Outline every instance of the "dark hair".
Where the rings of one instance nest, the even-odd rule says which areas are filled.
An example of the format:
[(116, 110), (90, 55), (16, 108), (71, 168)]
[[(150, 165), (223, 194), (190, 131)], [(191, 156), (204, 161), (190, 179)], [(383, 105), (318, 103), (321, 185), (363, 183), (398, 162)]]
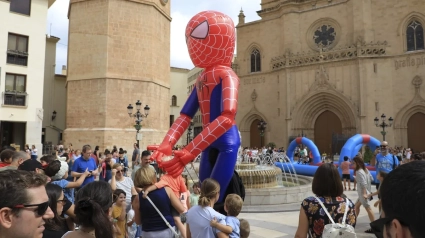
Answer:
[(91, 227), (95, 228), (95, 232), (96, 238), (113, 238), (113, 231), (112, 224), (109, 218), (108, 212), (112, 205), (112, 191), (111, 187), (107, 182), (101, 181), (95, 181), (86, 185), (79, 190), (76, 196), (75, 201), (75, 214), (77, 219), (77, 223), (84, 226)]
[(425, 195), (424, 183), (425, 179), (425, 161), (412, 161), (412, 162), (399, 166), (398, 168), (390, 172), (380, 186), (380, 190), (382, 209), (385, 213), (385, 217), (398, 219), (403, 225), (407, 225), (413, 237), (422, 237), (425, 232), (425, 227), (423, 224), (425, 217), (424, 213), (425, 207), (425, 203), (422, 202)]
[(0, 153), (4, 151), (5, 150), (9, 150), (16, 151), (16, 148), (9, 146), (6, 145), (5, 147), (4, 145), (0, 151)]
[(111, 154), (110, 150), (106, 149), (105, 148), (104, 154), (105, 156), (109, 154)]
[(48, 164), (49, 164), (57, 159), (56, 155), (44, 155), (46, 156), (42, 156), (40, 159), (40, 161), (43, 161), (47, 163)]
[(126, 195), (126, 194), (124, 190), (120, 189), (117, 189), (113, 191), (113, 202), (115, 203), (120, 195), (120, 194), (124, 194), (125, 197)]
[(59, 160), (55, 160), (53, 161), (47, 165), (45, 169), (44, 169), (46, 177), (47, 176), (52, 177), (58, 173), (61, 167), (61, 162)]
[(355, 156), (353, 159), (353, 161), (356, 165), (355, 171), (357, 171), (361, 169), (363, 169), (365, 173), (368, 173), (368, 170), (367, 170), (364, 162), (363, 159), (358, 156)]
[[(29, 199), (30, 199), (27, 195), (27, 189), (32, 188), (40, 187), (45, 185), (46, 181), (46, 176), (32, 172), (20, 170), (8, 170), (0, 172), (0, 208), (9, 207), (13, 207), (20, 204), (26, 204), (30, 202)], [(15, 215), (19, 214), (19, 209), (14, 209), (13, 211)]]
[(18, 153), (16, 151), (8, 149), (3, 150), (0, 154), (0, 159), (3, 163), (4, 162), (9, 159), (13, 157), (14, 153)]
[(95, 151), (98, 151), (99, 150), (99, 146), (97, 144), (95, 147)]
[(422, 154), (416, 153), (415, 154), (414, 153), (412, 157), (413, 159), (414, 160), (422, 160), (423, 159), (421, 155)]
[(327, 197), (337, 197), (343, 195), (343, 188), (341, 180), (339, 173), (337, 169), (333, 164), (326, 163), (319, 166), (319, 167), (314, 175), (312, 186), (312, 191), (316, 196)]
[(57, 209), (57, 202), (63, 192), (62, 188), (58, 185), (50, 183), (46, 185), (46, 191), (49, 198), (49, 206), (52, 211), (53, 211), (54, 215), (55, 216), (51, 219), (45, 220), (46, 224), (45, 225), (47, 230), (61, 231), (65, 231), (67, 230), (66, 226), (65, 219), (61, 217), (61, 214), (58, 214)]
[(344, 156), (344, 161), (348, 161), (349, 160), (348, 156)]
[(143, 157), (151, 155), (150, 151), (146, 150), (144, 150), (141, 155)]

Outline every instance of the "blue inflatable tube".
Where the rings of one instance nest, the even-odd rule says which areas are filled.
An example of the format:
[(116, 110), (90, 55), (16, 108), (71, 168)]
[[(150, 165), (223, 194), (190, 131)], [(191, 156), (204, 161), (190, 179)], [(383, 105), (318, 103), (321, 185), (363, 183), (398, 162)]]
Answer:
[(358, 153), (361, 149), (363, 145), (364, 144), (358, 144), (352, 152), (351, 157), (349, 158), (354, 158)]
[[(275, 162), (275, 166), (279, 168), (284, 172), (293, 174), (294, 172), (293, 170), (295, 169), (296, 174), (301, 175), (310, 176), (314, 176), (315, 173), (319, 166), (311, 165), (304, 165), (296, 163), (290, 163)], [(350, 168), (350, 176), (352, 182), (354, 179), (354, 170)], [(372, 182), (376, 181), (376, 171), (369, 171), (374, 179)]]
[(305, 137), (298, 137), (292, 141), (288, 147), (287, 151), (287, 155), (292, 163), (293, 162), (295, 161), (293, 160), (295, 148), (300, 144), (306, 145), (308, 149), (312, 152), (313, 158), (313, 164), (316, 164), (321, 162), (321, 158), (320, 153), (317, 147), (314, 143), (314, 142), (309, 139)]
[(339, 161), (340, 165), (344, 161), (344, 157), (347, 156), (351, 159), (357, 154), (363, 144), (367, 144), (370, 148), (373, 152), (374, 151), (376, 147), (380, 145), (380, 141), (373, 137), (369, 135), (363, 134), (357, 134), (352, 137), (346, 142), (341, 151)]

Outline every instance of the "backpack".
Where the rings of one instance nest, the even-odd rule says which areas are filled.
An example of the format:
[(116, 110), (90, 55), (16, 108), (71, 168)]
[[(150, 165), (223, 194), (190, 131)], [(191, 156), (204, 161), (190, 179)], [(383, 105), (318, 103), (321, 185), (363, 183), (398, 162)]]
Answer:
[(340, 223), (335, 223), (331, 216), (330, 215), (327, 209), (319, 198), (315, 197), (315, 198), (320, 204), (322, 208), (328, 217), (332, 224), (329, 224), (325, 225), (322, 235), (323, 238), (357, 238), (354, 228), (350, 225), (345, 223), (347, 216), (347, 215), (349, 208), (349, 202), (348, 198), (345, 198), (346, 204), (345, 212), (342, 220), (342, 224)]

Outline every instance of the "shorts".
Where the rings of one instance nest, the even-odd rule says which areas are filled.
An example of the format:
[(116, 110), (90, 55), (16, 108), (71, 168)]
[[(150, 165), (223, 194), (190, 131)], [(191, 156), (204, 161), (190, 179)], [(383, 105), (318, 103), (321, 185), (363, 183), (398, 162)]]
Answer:
[(368, 202), (369, 202), (369, 200), (364, 198), (363, 196), (360, 196), (356, 202), (356, 203), (359, 202), (360, 202), (363, 207), (367, 209), (368, 208), (370, 208), (370, 206)]
[(350, 174), (342, 174), (342, 179), (345, 179), (350, 180)]

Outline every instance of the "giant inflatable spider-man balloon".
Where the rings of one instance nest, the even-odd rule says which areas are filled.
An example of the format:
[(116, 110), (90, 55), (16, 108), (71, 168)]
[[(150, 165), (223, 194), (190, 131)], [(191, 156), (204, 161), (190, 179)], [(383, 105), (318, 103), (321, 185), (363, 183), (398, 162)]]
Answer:
[[(232, 19), (224, 14), (214, 11), (204, 11), (195, 15), (188, 23), (185, 34), (189, 54), (194, 65), (204, 69), (197, 79), (194, 90), (192, 91), (180, 113), (179, 117), (173, 124), (161, 144), (151, 157), (157, 160), (160, 167), (175, 177), (181, 174), (185, 166), (201, 153), (200, 172), (200, 181), (210, 177), (218, 181), (221, 187), (220, 201), (223, 197), (226, 189), (232, 177), (240, 144), (240, 140), (237, 127), (234, 120), (237, 109), (239, 79), (232, 69), (231, 65), (235, 46), (235, 28)], [(185, 147), (179, 151), (174, 151), (174, 159), (167, 161), (161, 161), (162, 156), (172, 154), (172, 149), (189, 125), (199, 107), (202, 115), (203, 130)]]

